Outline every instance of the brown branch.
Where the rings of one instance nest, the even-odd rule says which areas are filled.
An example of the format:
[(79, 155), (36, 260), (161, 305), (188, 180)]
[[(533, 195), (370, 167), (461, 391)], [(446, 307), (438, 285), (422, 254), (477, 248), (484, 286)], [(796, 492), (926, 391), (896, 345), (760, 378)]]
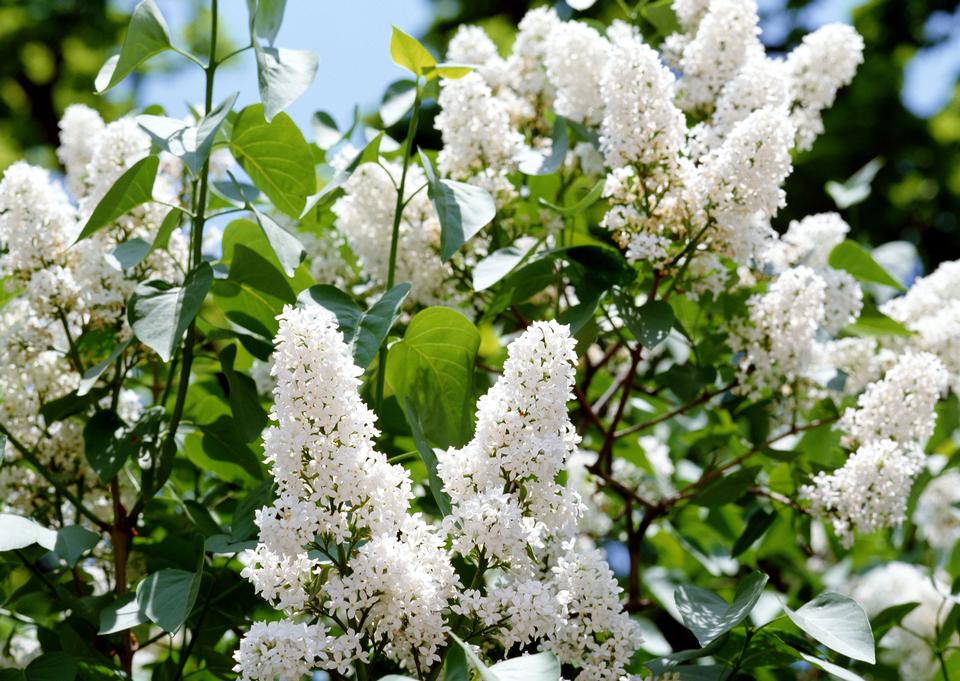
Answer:
[(614, 437), (619, 438), (627, 436), (640, 431), (645, 430), (657, 424), (668, 420), (698, 406), (707, 402), (711, 399), (730, 390), (737, 383), (734, 381), (721, 388), (713, 391), (707, 391), (694, 400), (672, 410), (644, 422), (630, 426), (616, 433)]

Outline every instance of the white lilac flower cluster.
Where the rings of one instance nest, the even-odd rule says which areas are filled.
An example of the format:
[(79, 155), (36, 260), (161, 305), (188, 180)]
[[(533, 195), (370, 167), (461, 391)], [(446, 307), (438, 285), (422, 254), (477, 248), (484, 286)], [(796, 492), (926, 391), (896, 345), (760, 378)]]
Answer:
[(920, 495), (912, 518), (918, 532), (929, 545), (942, 551), (950, 552), (960, 539), (960, 472), (955, 467), (942, 472), (927, 484)]
[[(450, 43), (448, 60), (479, 65), (476, 71), (463, 79), (443, 80), (436, 123), (444, 144), (440, 159), (442, 173), (489, 188), (502, 206), (517, 194), (507, 177), (529, 153), (541, 153), (550, 147), (548, 110), (586, 128), (597, 137), (604, 162), (581, 165), (606, 176), (604, 194), (610, 205), (601, 225), (610, 230), (631, 261), (649, 261), (663, 267), (692, 245), (694, 259), (722, 255), (744, 264), (758, 257), (777, 239), (769, 222), (784, 202), (782, 184), (791, 170), (791, 149), (807, 150), (823, 128), (820, 113), (833, 103), (837, 90), (851, 81), (862, 59), (863, 41), (850, 26), (835, 24), (818, 29), (783, 59), (768, 57), (759, 39), (757, 7), (754, 0), (717, 0), (693, 3), (677, 0), (672, 3), (682, 30), (666, 38), (661, 54), (645, 43), (635, 28), (616, 21), (604, 35), (592, 26), (576, 21), (561, 21), (553, 9), (537, 8), (522, 19), (512, 53), (503, 59), (488, 36), (478, 27), (462, 27)], [(575, 159), (585, 158), (582, 141), (568, 153)]]
[(801, 496), (810, 499), (812, 514), (831, 520), (834, 529), (845, 545), (852, 544), (854, 531), (870, 532), (899, 524), (904, 518), (909, 493), (915, 479), (923, 469), (925, 461), (923, 446), (932, 433), (936, 419), (934, 407), (947, 386), (947, 373), (941, 362), (930, 353), (905, 353), (881, 380), (870, 384), (859, 397), (856, 408), (846, 409), (839, 423), (839, 428), (844, 431), (846, 445), (857, 448), (844, 465), (831, 473), (819, 472), (810, 485), (801, 488)]
[[(104, 330), (129, 337), (123, 306), (139, 280), (157, 278), (175, 282), (180, 278), (186, 254), (186, 240), (177, 231), (171, 235), (167, 249), (158, 249), (127, 272), (111, 254), (118, 245), (133, 237), (151, 241), (169, 208), (151, 202), (137, 208), (85, 240), (73, 244), (94, 208), (120, 175), (150, 151), (149, 137), (128, 117), (107, 125), (94, 110), (78, 105), (68, 107), (61, 122), (61, 144), (57, 152), (65, 170), (65, 188), (45, 170), (20, 161), (7, 168), (0, 183), (0, 276), (14, 297), (3, 306), (0, 336), (0, 418), (13, 435), (28, 447), (35, 447), (40, 464), (67, 477), (83, 477), (90, 487), (99, 487), (93, 470), (84, 464), (82, 424), (71, 419), (47, 424), (39, 413), (43, 405), (76, 389), (81, 375), (71, 356), (71, 346), (90, 331)], [(5, 458), (17, 464), (3, 466), (0, 482), (5, 505), (31, 510), (47, 496), (37, 493), (44, 483), (33, 471), (18, 462), (17, 450), (8, 442)], [(165, 157), (153, 191), (154, 198), (170, 203), (180, 202), (181, 168), (177, 158)], [(137, 418), (141, 407), (134, 393), (121, 393), (121, 417), (129, 422)]]
[[(575, 548), (581, 498), (555, 480), (579, 440), (567, 415), (575, 355), (568, 329), (553, 322), (537, 322), (510, 344), (502, 378), (479, 402), (476, 437), (462, 449), (451, 449), (439, 457), (438, 471), (453, 512), (435, 527), (407, 509), (413, 497), (408, 473), (375, 451), (373, 416), (358, 394), (360, 369), (355, 365), (331, 312), (316, 306), (286, 310), (281, 314), (273, 366), (276, 425), (264, 434), (265, 453), (277, 486), (277, 500), (256, 514), (261, 537), (243, 572), (261, 596), (284, 612), (284, 621), (255, 625), (234, 654), (241, 679), (296, 678), (310, 668), (345, 671), (377, 649), (409, 671), (438, 664), (453, 622), (475, 620), (506, 649), (515, 643), (537, 644), (580, 669), (580, 680), (618, 680), (640, 641), (639, 629), (621, 609), (620, 588), (599, 551)], [(455, 554), (476, 565), (484, 579), (464, 589), (452, 565)]]
[[(390, 239), (401, 173), (401, 164), (383, 159), (376, 163), (367, 163), (360, 165), (344, 185), (344, 195), (335, 202), (332, 209), (336, 217), (336, 228), (357, 257), (362, 270), (380, 285), (387, 281)], [(408, 169), (404, 198), (406, 202), (400, 223), (396, 267), (396, 280), (411, 282), (410, 299), (424, 305), (448, 303), (455, 292), (451, 265), (440, 260), (440, 222), (426, 191), (421, 190), (427, 181), (424, 172), (419, 166), (411, 165)], [(314, 249), (313, 267), (317, 274), (333, 278), (317, 278), (325, 282), (335, 281), (344, 268), (339, 251), (319, 253)], [(341, 151), (334, 163), (336, 168), (345, 166), (357, 152), (349, 147)], [(317, 240), (329, 244), (329, 239)]]
[[(942, 574), (931, 575), (918, 566), (894, 560), (874, 568), (850, 581), (848, 589), (850, 596), (862, 605), (868, 616), (873, 617), (888, 607), (909, 603), (919, 604), (905, 616), (900, 624), (891, 628), (880, 640), (881, 657), (898, 666), (902, 679), (931, 679), (938, 667), (933, 651), (939, 633), (954, 604), (949, 583)], [(950, 643), (957, 642), (955, 633)]]

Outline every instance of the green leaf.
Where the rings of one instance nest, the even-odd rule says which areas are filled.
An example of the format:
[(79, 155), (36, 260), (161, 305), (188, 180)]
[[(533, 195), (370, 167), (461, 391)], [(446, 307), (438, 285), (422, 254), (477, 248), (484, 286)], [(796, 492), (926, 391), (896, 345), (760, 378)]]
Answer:
[(238, 349), (234, 343), (223, 348), (220, 353), (221, 367), (228, 383), (229, 391), (228, 399), (240, 437), (247, 443), (257, 439), (267, 424), (267, 414), (260, 403), (257, 387), (253, 379), (234, 370), (234, 365)]
[(406, 69), (416, 76), (425, 75), (425, 70), (429, 67), (437, 66), (436, 60), (419, 41), (393, 26), (390, 45), (391, 57), (396, 64)]
[[(252, 0), (256, 7), (252, 20), (255, 35), (264, 38), (272, 44), (279, 32), (285, 10), (286, 0)], [(251, 0), (247, 0), (249, 8)]]
[(169, 633), (174, 633), (183, 625), (190, 613), (196, 600), (201, 582), (201, 572), (192, 572), (179, 569), (167, 568), (150, 574), (138, 584), (136, 591), (137, 602), (149, 619)]
[(482, 259), (473, 269), (473, 289), (478, 292), (485, 290), (497, 283), (505, 277), (529, 255), (530, 251), (536, 244), (534, 240), (522, 237), (511, 245), (497, 250)]
[(237, 421), (225, 415), (221, 415), (212, 423), (205, 424), (200, 426), (201, 438), (201, 446), (204, 454), (214, 461), (219, 461), (238, 466), (250, 476), (258, 480), (262, 479), (264, 475), (260, 459), (240, 434), (241, 428)]
[(128, 347), (132, 341), (128, 339), (117, 346), (106, 359), (85, 371), (76, 392), (77, 396), (81, 397), (89, 393), (98, 379), (103, 373), (123, 352)]
[(285, 109), (307, 91), (314, 79), (319, 65), (319, 57), (311, 51), (264, 47), (255, 42), (254, 46), (257, 64), (258, 82), (265, 118), (268, 123), (279, 113)]
[(257, 536), (258, 529), (254, 521), (255, 511), (271, 503), (273, 495), (273, 480), (266, 480), (250, 491), (238, 504), (234, 511), (231, 525), (230, 542), (240, 542)]
[(312, 127), (314, 134), (314, 143), (321, 149), (326, 151), (334, 146), (343, 138), (343, 134), (339, 130), (335, 121), (331, 115), (324, 111), (318, 111), (314, 113), (312, 120)]
[(660, 300), (647, 301), (638, 308), (632, 300), (622, 292), (618, 292), (614, 297), (625, 326), (644, 347), (651, 349), (667, 339), (675, 321), (673, 309), (666, 301)]
[(150, 621), (146, 614), (139, 604), (134, 593), (129, 593), (121, 596), (111, 603), (100, 610), (98, 635), (106, 635), (126, 630)]
[(488, 667), (477, 655), (471, 646), (451, 632), (450, 636), (457, 642), (472, 666), (476, 669), (483, 681), (560, 681), (560, 663), (552, 653), (540, 653), (508, 659)]
[(166, 249), (168, 245), (170, 236), (179, 226), (183, 213), (179, 208), (171, 208), (163, 220), (151, 245), (150, 251), (148, 255), (154, 251)]
[(701, 646), (706, 646), (742, 622), (749, 614), (757, 602), (768, 580), (767, 576), (759, 572), (753, 572), (738, 583), (732, 604), (727, 604), (725, 600), (712, 592), (698, 587), (687, 585), (678, 587), (674, 595), (675, 602), (683, 620), (684, 625), (693, 632)]
[(99, 410), (90, 419), (85, 426), (83, 431), (84, 443), (84, 453), (91, 466), (103, 482), (108, 482), (112, 480), (123, 466), (131, 452), (117, 436), (118, 431), (123, 427), (123, 423), (115, 412), (107, 410)]
[(128, 270), (136, 266), (148, 255), (151, 250), (151, 244), (141, 238), (133, 237), (118, 245), (110, 254), (122, 270)]
[(444, 681), (470, 681), (470, 674), (467, 665), (466, 656), (462, 648), (458, 645), (449, 647), (444, 660), (444, 666), (443, 677)]
[(128, 302), (128, 320), (136, 337), (147, 346), (156, 351), (164, 362), (169, 361), (188, 326), (198, 313), (213, 282), (213, 271), (208, 263), (202, 262), (187, 275), (182, 287), (175, 287), (161, 281), (152, 281), (139, 284)]
[(552, 174), (558, 170), (564, 162), (569, 146), (566, 123), (566, 119), (558, 115), (554, 122), (552, 134), (552, 145), (549, 155), (545, 156), (539, 152), (529, 149), (519, 161), (518, 168), (523, 174), (536, 176)]
[(128, 169), (118, 178), (96, 206), (76, 240), (79, 241), (85, 239), (111, 223), (137, 206), (152, 200), (152, 191), (159, 164), (159, 157), (151, 155), (138, 161)]
[(741, 468), (729, 475), (715, 478), (705, 484), (699, 492), (690, 501), (700, 506), (715, 507), (735, 502), (742, 497), (755, 482), (758, 475), (763, 468), (759, 466)]
[(748, 517), (746, 526), (743, 531), (737, 538), (731, 552), (731, 557), (736, 557), (744, 552), (766, 532), (776, 519), (776, 513), (757, 507)]
[(33, 544), (37, 544), (49, 550), (54, 550), (57, 537), (56, 532), (43, 526), (31, 519), (17, 515), (6, 513), (0, 513), (0, 552), (25, 548)]
[(293, 277), (296, 270), (305, 255), (305, 251), (303, 245), (295, 235), (283, 228), (270, 217), (251, 206), (247, 206), (252, 210), (254, 215), (283, 269), (285, 274), (289, 277)]
[(492, 665), (488, 670), (500, 681), (560, 681), (561, 677), (560, 664), (556, 656), (548, 652), (543, 652), (511, 658)]
[(795, 612), (784, 605), (785, 613), (797, 626), (816, 640), (833, 650), (849, 657), (871, 664), (875, 664), (875, 643), (868, 618), (862, 607), (851, 598), (832, 592), (824, 592)]
[(335, 314), (345, 342), (352, 345), (354, 361), (360, 368), (365, 369), (370, 365), (399, 315), (400, 309), (411, 288), (410, 283), (401, 283), (386, 293), (365, 312), (351, 296), (330, 285), (316, 285), (302, 292), (298, 299), (301, 304), (315, 303), (324, 307)]
[(860, 315), (856, 322), (846, 327), (843, 331), (860, 336), (909, 336), (913, 335), (912, 331), (903, 324), (883, 314), (870, 301), (865, 301)]
[(384, 133), (380, 132), (371, 140), (364, 147), (343, 170), (336, 173), (323, 187), (320, 191), (308, 197), (300, 217), (302, 218), (323, 200), (331, 199), (339, 193), (338, 191), (350, 177), (354, 171), (364, 163), (375, 162), (379, 159), (381, 143), (384, 137)]
[(389, 127), (399, 122), (415, 103), (417, 91), (415, 82), (411, 80), (399, 80), (388, 86), (378, 111), (383, 127)]
[(182, 120), (152, 115), (141, 115), (136, 118), (137, 124), (147, 132), (157, 147), (182, 159), (194, 175), (198, 175), (209, 156), (217, 133), (230, 112), (239, 94), (234, 92), (222, 101), (200, 120), (199, 125), (194, 126)]
[(67, 653), (60, 651), (54, 651), (45, 653), (28, 664), (24, 672), (25, 677), (27, 681), (72, 681), (76, 678), (78, 670), (77, 662)]
[(843, 210), (864, 201), (870, 195), (872, 182), (884, 164), (883, 158), (876, 157), (867, 163), (843, 183), (831, 180), (826, 183), (825, 189), (839, 209)]
[(411, 320), (404, 338), (391, 347), (388, 356), (386, 378), (401, 404), (409, 402), (420, 419), (424, 433), (431, 443), (439, 447), (462, 446), (469, 438), (473, 429), (472, 406), (472, 391), (475, 360), (480, 343), (480, 334), (476, 327), (459, 312), (445, 307), (431, 307), (420, 312)]
[(890, 286), (901, 291), (905, 290), (902, 284), (895, 279), (880, 266), (866, 250), (854, 241), (845, 240), (833, 248), (828, 259), (829, 265), (835, 269), (844, 270), (860, 281), (870, 282)]
[(239, 553), (246, 550), (251, 550), (255, 548), (258, 542), (254, 540), (250, 540), (238, 542), (233, 542), (228, 534), (215, 534), (205, 539), (204, 548), (206, 552), (217, 554), (232, 554)]
[(243, 109), (238, 115), (233, 128), (229, 144), (231, 152), (256, 186), (262, 191), (280, 211), (295, 217), (300, 216), (307, 198), (316, 191), (316, 181), (314, 161), (309, 147), (298, 128), (285, 113), (279, 113), (268, 123), (264, 116), (263, 104), (254, 104)]
[(436, 453), (424, 434), (420, 419), (415, 410), (412, 400), (408, 398), (402, 406), (405, 418), (410, 428), (418, 452), (427, 470), (429, 485), (437, 506), (443, 516), (449, 515), (453, 509), (450, 497), (445, 491), (437, 470), (438, 460)]
[(870, 625), (876, 640), (881, 640), (886, 632), (901, 622), (903, 618), (915, 609), (920, 606), (920, 603), (915, 601), (894, 605), (886, 608), (870, 619)]
[(120, 53), (107, 61), (96, 76), (95, 85), (97, 92), (101, 94), (115, 86), (145, 61), (171, 47), (171, 42), (168, 27), (154, 0), (143, 0), (134, 8), (127, 30)]
[(441, 227), (441, 259), (445, 261), (450, 259), (466, 242), (492, 221), (496, 214), (496, 206), (490, 194), (484, 189), (465, 183), (444, 179), (439, 179), (432, 163), (421, 149), (419, 153), (428, 182), (428, 194), (437, 212)]
[(827, 672), (834, 677), (846, 681), (864, 681), (862, 677), (835, 664), (800, 651), (797, 653), (807, 662)]
[(596, 202), (602, 197), (605, 181), (600, 179), (582, 199), (572, 206), (568, 207), (564, 207), (557, 205), (542, 198), (538, 200), (539, 203), (555, 211), (562, 215), (569, 216), (575, 215), (581, 213)]
[(72, 525), (59, 529), (53, 551), (66, 562), (68, 566), (73, 567), (84, 553), (95, 547), (100, 538), (100, 534), (78, 525)]
[(432, 66), (425, 67), (423, 74), (427, 80), (431, 80), (435, 78), (444, 78), (453, 80), (460, 79), (475, 70), (475, 66), (467, 64), (459, 64), (447, 62), (442, 62)]
[(665, 37), (680, 30), (681, 27), (674, 11), (672, 0), (656, 0), (653, 2), (647, 3), (642, 7), (641, 12), (643, 16), (657, 31), (658, 35)]

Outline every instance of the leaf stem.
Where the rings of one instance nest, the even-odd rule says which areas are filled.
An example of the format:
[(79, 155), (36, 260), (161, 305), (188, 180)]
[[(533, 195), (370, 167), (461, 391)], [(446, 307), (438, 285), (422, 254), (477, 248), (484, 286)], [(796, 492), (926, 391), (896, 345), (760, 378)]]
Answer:
[[(421, 104), (422, 89), (418, 78), (416, 86), (416, 93), (408, 129), (403, 148), (403, 160), (400, 181), (397, 190), (397, 197), (392, 228), (391, 241), (387, 275), (386, 290), (391, 290), (395, 284), (396, 266), (400, 225), (405, 204), (404, 195), (406, 179), (411, 157), (412, 146), (416, 135)], [(376, 393), (376, 411), (380, 415), (382, 408), (387, 359), (387, 351), (385, 345), (381, 345), (378, 354), (378, 367)]]

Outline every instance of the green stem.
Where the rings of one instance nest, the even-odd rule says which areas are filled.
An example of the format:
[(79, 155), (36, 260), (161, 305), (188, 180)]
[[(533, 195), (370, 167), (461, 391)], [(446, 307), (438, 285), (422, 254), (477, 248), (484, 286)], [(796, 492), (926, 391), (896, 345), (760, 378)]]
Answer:
[[(164, 444), (160, 449), (161, 452), (175, 436), (183, 415), (194, 355), (194, 347), (197, 341), (196, 318), (188, 326), (182, 352), (182, 363), (176, 398)], [(191, 231), (190, 271), (202, 261), (202, 245), (208, 187), (209, 167), (209, 159), (203, 163), (199, 179), (199, 187)], [(211, 111), (213, 104), (213, 94), (215, 74), (218, 64), (215, 58), (217, 45), (218, 23), (218, 0), (213, 0), (211, 7), (211, 36), (208, 63), (204, 70), (206, 78), (205, 87), (205, 113)]]
[[(416, 85), (415, 99), (403, 148), (403, 160), (400, 180), (398, 188), (392, 229), (386, 288), (388, 292), (395, 285), (396, 265), (400, 225), (405, 204), (404, 196), (406, 180), (411, 157), (412, 147), (417, 130), (421, 103), (421, 88), (419, 78)], [(386, 346), (381, 346), (379, 352), (376, 399), (377, 414), (381, 414), (382, 408), (387, 358)]]

